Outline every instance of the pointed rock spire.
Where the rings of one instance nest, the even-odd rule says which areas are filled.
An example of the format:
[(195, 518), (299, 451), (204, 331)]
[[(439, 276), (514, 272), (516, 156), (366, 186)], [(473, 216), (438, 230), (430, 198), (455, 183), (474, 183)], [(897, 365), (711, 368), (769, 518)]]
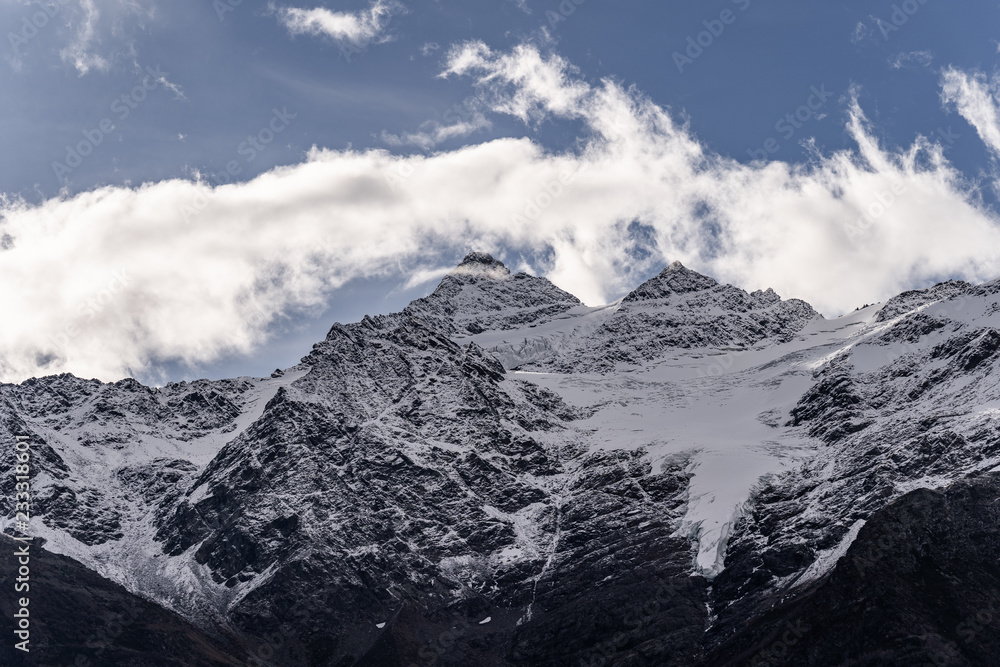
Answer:
[(453, 272), (452, 270), (452, 275), (485, 275), (491, 277), (504, 277), (510, 275), (510, 270), (501, 262), (492, 257), (490, 254), (482, 252), (470, 252), (463, 260)]
[(451, 334), (457, 331), (474, 334), (493, 329), (502, 330), (520, 327), (529, 323), (545, 321), (581, 304), (578, 299), (558, 288), (546, 279), (522, 273), (513, 274), (505, 265), (486, 252), (472, 252), (453, 270), (447, 275), (429, 296), (411, 302), (403, 312), (411, 316), (418, 316), (436, 323)]
[(686, 268), (678, 261), (674, 261), (659, 274), (641, 285), (624, 299), (625, 303), (665, 298), (673, 294), (682, 294), (714, 288), (719, 285), (714, 279)]

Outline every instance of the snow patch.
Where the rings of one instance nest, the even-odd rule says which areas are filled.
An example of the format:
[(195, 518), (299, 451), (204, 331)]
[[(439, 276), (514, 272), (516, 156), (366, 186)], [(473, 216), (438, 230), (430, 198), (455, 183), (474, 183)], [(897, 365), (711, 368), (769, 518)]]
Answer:
[(815, 561), (794, 581), (794, 585), (802, 585), (817, 580), (834, 568), (837, 563), (846, 553), (857, 537), (861, 528), (865, 525), (866, 520), (857, 520), (837, 545), (829, 550), (820, 553)]

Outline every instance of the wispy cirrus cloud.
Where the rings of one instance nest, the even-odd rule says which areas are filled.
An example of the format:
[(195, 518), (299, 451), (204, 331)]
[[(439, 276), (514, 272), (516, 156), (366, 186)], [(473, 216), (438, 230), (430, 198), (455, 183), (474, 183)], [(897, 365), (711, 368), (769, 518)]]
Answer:
[(475, 113), (467, 119), (460, 119), (450, 123), (442, 123), (438, 121), (427, 121), (415, 132), (403, 132), (396, 134), (385, 131), (381, 132), (381, 139), (387, 145), (395, 147), (413, 146), (424, 149), (431, 149), (441, 143), (454, 139), (468, 136), (480, 130), (489, 128), (493, 124), (481, 113)]
[(968, 73), (949, 66), (942, 74), (942, 101), (947, 105), (953, 106), (976, 130), (980, 138), (996, 157), (1000, 157), (1000, 76), (995, 76), (991, 79), (981, 72)]
[(98, 40), (96, 27), (100, 17), (100, 12), (93, 0), (80, 0), (81, 13), (75, 35), (70, 44), (60, 51), (60, 55), (63, 61), (73, 65), (81, 75), (95, 69), (103, 71), (108, 69), (110, 61), (104, 56), (99, 54), (94, 48)]
[(526, 14), (530, 14), (532, 13), (529, 7), (528, 8), (527, 0), (507, 0), (508, 2), (512, 2), (516, 7)]
[(902, 52), (897, 54), (889, 59), (889, 64), (892, 69), (900, 69), (907, 65), (914, 65), (922, 67), (928, 67), (933, 61), (933, 54), (929, 51), (924, 50), (918, 51)]
[(20, 3), (28, 10), (6, 35), (13, 54), (7, 58), (15, 70), (20, 71), (28, 58), (42, 58), (54, 40), (58, 45), (53, 53), (65, 65), (72, 67), (81, 76), (94, 72), (106, 72), (118, 62), (134, 60), (136, 56), (135, 36), (156, 14), (156, 7), (152, 0), (55, 0), (45, 3), (26, 2)]
[(851, 43), (856, 44), (866, 39), (871, 34), (871, 30), (862, 22), (858, 22), (851, 34), (850, 39)]

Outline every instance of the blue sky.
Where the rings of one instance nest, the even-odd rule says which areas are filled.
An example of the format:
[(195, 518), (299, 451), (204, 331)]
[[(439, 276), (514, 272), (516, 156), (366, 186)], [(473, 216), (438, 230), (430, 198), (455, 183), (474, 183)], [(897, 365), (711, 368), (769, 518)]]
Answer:
[[(386, 147), (380, 133), (412, 130), (474, 94), (467, 81), (437, 79), (444, 55), (441, 49), (422, 55), (424, 44), (448, 45), (475, 38), (499, 49), (530, 40), (541, 41), (540, 28), (549, 29), (551, 45), (592, 80), (607, 76), (638, 88), (657, 102), (689, 117), (693, 131), (713, 150), (741, 159), (773, 136), (781, 146), (772, 159), (804, 160), (799, 141), (814, 136), (823, 149), (844, 147), (842, 97), (851, 83), (861, 86), (861, 102), (887, 141), (908, 145), (915, 135), (953, 126), (960, 136), (969, 129), (962, 120), (946, 113), (938, 100), (938, 74), (943, 65), (991, 71), (996, 60), (1000, 6), (988, 2), (947, 3), (929, 0), (897, 30), (892, 20), (896, 2), (764, 2), (760, 0), (667, 3), (588, 0), (563, 17), (559, 1), (528, 0), (529, 15), (512, 2), (411, 2), (390, 20), (386, 31), (393, 41), (363, 46), (348, 57), (334, 40), (289, 34), (265, 3), (246, 0), (222, 13), (209, 2), (146, 3), (151, 17), (126, 11), (117, 3), (97, 3), (99, 42), (90, 46), (109, 66), (82, 73), (59, 57), (79, 20), (73, 0), (15, 54), (8, 35), (4, 56), (18, 64), (0, 69), (4, 91), (2, 113), (2, 189), (35, 200), (56, 195), (65, 184), (72, 193), (107, 184), (123, 184), (189, 176), (192, 170), (221, 170), (245, 138), (268, 120), (273, 106), (297, 113), (294, 124), (239, 174), (245, 179), (279, 164), (298, 163), (312, 145), (336, 148)], [(64, 159), (67, 147), (107, 116), (117, 121), (114, 133), (78, 170), (60, 180), (50, 164)], [(159, 87), (120, 123), (110, 105), (138, 85), (146, 67), (159, 68), (182, 94)], [(777, 121), (806, 103), (814, 85), (834, 94), (788, 141), (774, 128)], [(725, 10), (733, 13), (735, 20), (680, 72), (674, 59)], [(44, 3), (6, 2), (0, 6), (4, 26), (17, 28)], [(985, 158), (982, 146), (958, 141), (949, 157), (973, 172)], [(531, 133), (550, 146), (574, 141), (574, 127), (544, 125)], [(530, 132), (512, 118), (474, 136), (475, 141)], [(327, 2), (314, 5), (340, 11), (363, 10), (367, 2)], [(855, 42), (859, 23), (869, 33)], [(454, 147), (470, 140), (463, 136), (449, 143)]]
[[(872, 273), (839, 291), (825, 291), (836, 271), (803, 282), (773, 236), (752, 241), (740, 223), (723, 220), (732, 192), (697, 193), (720, 220), (694, 230), (676, 219), (693, 194), (644, 219), (647, 209), (605, 211), (595, 230), (636, 220), (654, 251), (610, 237), (590, 248), (563, 226), (547, 237), (512, 236), (465, 213), (465, 226), (396, 219), (422, 241), (383, 252), (375, 238), (364, 258), (336, 239), (308, 278), (276, 291), (260, 287), (289, 271), (259, 248), (242, 247), (238, 267), (269, 267), (204, 298), (205, 278), (185, 282), (164, 271), (124, 282), (97, 314), (81, 312), (80, 303), (111, 280), (100, 267), (127, 264), (133, 276), (157, 262), (197, 263), (197, 272), (233, 272), (220, 258), (231, 252), (198, 235), (220, 215), (251, 224), (230, 196), (265, 205), (279, 218), (324, 188), (310, 179), (307, 194), (295, 188), (320, 150), (330, 190), (364, 198), (349, 155), (381, 155), (382, 164), (449, 165), (471, 147), (512, 151), (510, 160), (572, 161), (607, 143), (592, 97), (579, 97), (562, 107), (557, 89), (536, 86), (519, 74), (534, 52), (573, 85), (599, 90), (609, 82), (635, 106), (648, 103), (665, 114), (684, 138), (664, 142), (665, 151), (693, 150), (744, 166), (712, 166), (753, 189), (801, 190), (875, 189), (945, 188), (960, 205), (955, 236), (980, 246), (992, 239), (996, 191), (990, 107), (995, 101), (1000, 5), (985, 2), (724, 0), (676, 2), (567, 0), (269, 2), (188, 0), (8, 0), (1, 2), (0, 190), (6, 193), (9, 279), (40, 281), (52, 306), (86, 318), (75, 327), (53, 315), (56, 329), (82, 330), (48, 350), (23, 342), (53, 327), (51, 317), (6, 341), (19, 351), (3, 364), (8, 377), (68, 369), (103, 376), (127, 373), (154, 380), (264, 372), (296, 361), (332, 322), (395, 309), (432, 288), (436, 281), (413, 282), (416, 274), (436, 276), (472, 246), (486, 245), (513, 265), (547, 275), (589, 301), (613, 299), (674, 257), (748, 288), (770, 280), (783, 295), (807, 297), (832, 314), (941, 277), (991, 278), (995, 255), (957, 249), (928, 269), (926, 255), (936, 249), (887, 236), (863, 252), (854, 244), (831, 250), (830, 264)], [(149, 342), (149, 329), (168, 316), (175, 297), (192, 318), (203, 308), (232, 315), (208, 331)], [(907, 168), (866, 158), (851, 127), (854, 99), (867, 137), (895, 161), (922, 135), (933, 142), (946, 166), (925, 153)], [(29, 253), (28, 232), (13, 233), (30, 222), (66, 253), (59, 266), (81, 264), (63, 276)], [(191, 226), (191, 195), (151, 195), (142, 188), (178, 180), (204, 185), (211, 198)], [(309, 220), (319, 238), (338, 239), (339, 198)], [(401, 211), (424, 211), (454, 195), (436, 180)], [(173, 219), (139, 224), (146, 206), (176, 196)], [(107, 335), (131, 350), (115, 361), (97, 343)], [(800, 202), (775, 212), (775, 216), (822, 216)], [(639, 194), (656, 202), (656, 187), (673, 197), (666, 175)], [(826, 231), (793, 241), (818, 253)], [(846, 150), (862, 173), (850, 174), (833, 156)], [(100, 192), (135, 200), (107, 211)], [(243, 308), (248, 294), (267, 295), (252, 316)], [(472, 66), (457, 66), (457, 53), (472, 43)], [(431, 215), (442, 221), (466, 205), (458, 201)], [(251, 188), (214, 192), (213, 185), (246, 182)], [(756, 157), (781, 166), (782, 183)], [(509, 138), (530, 143), (530, 153), (517, 153)], [(873, 172), (887, 179), (880, 187), (864, 180)], [(873, 259), (898, 250), (900, 262)], [(169, 244), (149, 231), (161, 224)], [(283, 223), (275, 218), (245, 229)], [(106, 227), (128, 229), (116, 238)]]

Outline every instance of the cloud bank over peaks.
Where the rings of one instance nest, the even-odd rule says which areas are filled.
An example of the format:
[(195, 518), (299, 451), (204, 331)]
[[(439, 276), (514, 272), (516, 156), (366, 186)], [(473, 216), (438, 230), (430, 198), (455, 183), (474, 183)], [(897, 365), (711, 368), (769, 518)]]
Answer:
[[(451, 48), (442, 75), (467, 81), (481, 91), (483, 115), (507, 114), (527, 123), (573, 121), (583, 123), (583, 135), (572, 149), (555, 152), (530, 139), (502, 138), (426, 155), (314, 148), (301, 164), (277, 168), (248, 182), (216, 186), (176, 178), (132, 188), (111, 187), (31, 205), (18, 201), (4, 201), (0, 226), (0, 282), (19, 287), (0, 292), (8, 323), (0, 332), (0, 375), (5, 381), (64, 371), (107, 379), (154, 371), (165, 359), (202, 365), (227, 354), (248, 354), (262, 343), (273, 325), (292, 313), (317, 313), (341, 285), (354, 278), (430, 276), (470, 248), (535, 258), (532, 269), (592, 305), (617, 298), (672, 260), (747, 289), (773, 288), (784, 297), (798, 297), (830, 316), (948, 276), (980, 281), (1000, 275), (997, 215), (981, 206), (977, 191), (947, 161), (940, 146), (924, 138), (901, 150), (880, 145), (853, 92), (845, 96), (845, 126), (857, 148), (814, 157), (808, 166), (779, 162), (744, 164), (709, 151), (670, 112), (636, 90), (609, 79), (590, 83), (565, 59), (526, 44), (500, 53), (478, 41)], [(974, 74), (944, 73), (943, 97), (974, 125), (988, 146), (999, 134), (991, 88)]]

